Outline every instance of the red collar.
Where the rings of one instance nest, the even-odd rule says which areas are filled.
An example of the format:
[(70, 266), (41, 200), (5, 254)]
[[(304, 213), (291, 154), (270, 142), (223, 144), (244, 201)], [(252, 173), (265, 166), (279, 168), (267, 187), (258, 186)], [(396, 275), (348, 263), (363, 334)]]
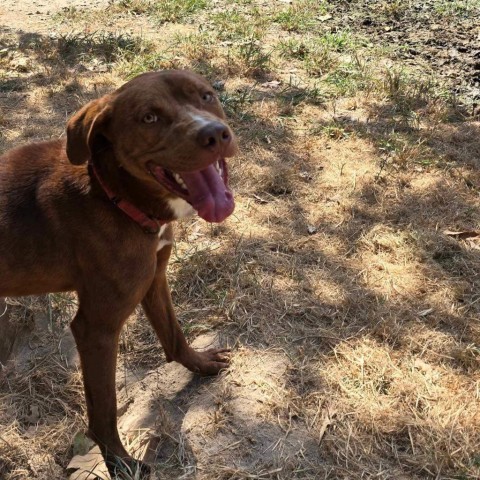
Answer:
[(88, 165), (90, 174), (95, 177), (101, 187), (111, 202), (141, 227), (145, 233), (154, 234), (158, 234), (161, 226), (168, 222), (153, 218), (142, 211), (128, 201), (120, 198), (114, 194), (110, 188), (105, 184), (94, 164), (90, 161)]

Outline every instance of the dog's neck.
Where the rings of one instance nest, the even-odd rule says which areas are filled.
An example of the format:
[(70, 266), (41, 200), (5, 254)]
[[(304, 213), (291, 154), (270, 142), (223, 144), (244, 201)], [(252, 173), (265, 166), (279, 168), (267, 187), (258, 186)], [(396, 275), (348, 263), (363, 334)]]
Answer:
[[(152, 188), (136, 178), (119, 165), (114, 157), (113, 152), (111, 152), (107, 155), (103, 154), (102, 158), (102, 162), (97, 162), (93, 159), (89, 161), (91, 182), (94, 187), (95, 193), (106, 196), (135, 221), (141, 225), (142, 223), (141, 216), (142, 212), (147, 217), (154, 219), (161, 225), (172, 221), (176, 219), (175, 213), (169, 205), (168, 195), (157, 189)], [(145, 219), (146, 232), (151, 229)], [(126, 210), (120, 206), (120, 201), (126, 206)], [(127, 213), (130, 210), (131, 214)]]

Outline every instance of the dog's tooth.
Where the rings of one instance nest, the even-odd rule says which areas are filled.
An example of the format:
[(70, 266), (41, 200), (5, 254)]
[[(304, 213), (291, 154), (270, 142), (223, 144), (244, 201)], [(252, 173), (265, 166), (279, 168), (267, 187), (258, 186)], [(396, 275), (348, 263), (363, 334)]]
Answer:
[(178, 176), (177, 182), (183, 189), (187, 190), (187, 188), (185, 183), (181, 177), (182, 176)]
[(173, 177), (177, 184), (185, 190), (189, 191), (188, 190), (187, 187), (181, 176), (177, 173), (172, 172)]

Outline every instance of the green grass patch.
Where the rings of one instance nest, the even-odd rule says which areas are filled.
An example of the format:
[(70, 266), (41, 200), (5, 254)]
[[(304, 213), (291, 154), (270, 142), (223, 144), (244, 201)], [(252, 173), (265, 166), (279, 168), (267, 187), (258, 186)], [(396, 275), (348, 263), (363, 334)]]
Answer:
[(339, 62), (338, 58), (327, 46), (319, 44), (321, 45), (316, 45), (308, 52), (303, 61), (303, 65), (308, 74), (315, 77), (321, 77), (325, 75), (336, 68)]
[(330, 8), (328, 2), (321, 0), (299, 0), (280, 11), (274, 16), (274, 20), (284, 29), (291, 32), (305, 32), (314, 29), (319, 22), (318, 17), (327, 13)]
[(318, 43), (319, 43), (337, 52), (346, 52), (351, 50), (358, 46), (358, 42), (354, 38), (349, 30), (342, 30), (335, 32), (327, 32), (322, 36), (318, 38)]
[(171, 50), (177, 52), (181, 52), (183, 57), (193, 60), (204, 60), (212, 58), (217, 52), (214, 37), (207, 32), (195, 32), (188, 34), (175, 34), (171, 43)]
[(219, 98), (222, 105), (227, 115), (232, 116), (243, 118), (247, 115), (247, 111), (249, 107), (253, 102), (252, 89), (246, 88), (241, 88), (243, 89), (238, 89), (231, 92), (229, 91), (224, 91), (220, 93)]
[(79, 33), (73, 33), (58, 37), (57, 43), (59, 55), (66, 59), (91, 58), (101, 58), (107, 62), (113, 62), (121, 56), (128, 54), (139, 54), (146, 47), (140, 37), (132, 36), (127, 34), (101, 33), (96, 32), (91, 34)]
[(249, 40), (238, 45), (235, 50), (237, 55), (241, 62), (243, 67), (243, 74), (250, 75), (259, 75), (269, 71), (271, 67), (271, 53), (265, 50), (260, 42), (252, 38)]
[(122, 0), (112, 3), (110, 8), (114, 12), (124, 12), (136, 15), (146, 15), (151, 16), (157, 23), (174, 22), (178, 22), (183, 21), (209, 6), (209, 0), (163, 0), (159, 1), (137, 0)]
[(126, 79), (130, 79), (144, 72), (166, 69), (171, 69), (180, 68), (182, 67), (177, 56), (176, 58), (170, 51), (164, 50), (154, 50), (152, 51), (144, 52), (143, 54), (134, 56), (125, 56), (118, 61), (116, 68), (119, 74)]
[(252, 38), (259, 40), (263, 38), (270, 24), (269, 18), (261, 11), (255, 7), (241, 11), (237, 9), (227, 9), (211, 14), (210, 18), (213, 26), (211, 27), (214, 31), (218, 39), (222, 41), (239, 41)]
[(413, 134), (403, 133), (392, 130), (376, 137), (374, 141), (382, 157), (379, 163), (379, 170), (377, 173), (377, 179), (381, 176), (382, 172), (391, 172), (401, 169), (405, 169), (413, 165), (421, 166), (425, 168), (439, 166), (439, 159), (433, 154), (431, 150), (426, 144), (426, 140)]
[(338, 64), (337, 68), (328, 74), (325, 79), (325, 83), (329, 86), (331, 91), (334, 96), (350, 96), (359, 91), (367, 91), (373, 89), (375, 84), (375, 81), (369, 70), (367, 62), (363, 60), (358, 56), (354, 56), (351, 60), (345, 61)]
[[(312, 85), (302, 84), (297, 80), (291, 79), (288, 85), (279, 92), (278, 98), (285, 108), (289, 106), (294, 107), (300, 104), (305, 103), (313, 105), (323, 105), (326, 98), (325, 92), (321, 88), (317, 82)], [(288, 109), (284, 109), (284, 114), (290, 113)]]
[(344, 140), (348, 138), (352, 135), (352, 131), (350, 130), (341, 122), (335, 119), (323, 124), (315, 126), (311, 129), (311, 135), (320, 135), (337, 141)]
[(480, 13), (480, 0), (437, 0), (435, 3), (433, 8), (435, 12), (441, 15), (447, 16), (451, 15), (462, 16), (470, 16), (471, 14), (476, 15), (478, 20)]
[(285, 40), (281, 39), (278, 43), (276, 47), (281, 57), (292, 59), (304, 60), (310, 51), (304, 40), (300, 40), (296, 38), (289, 38)]
[(122, 58), (132, 58), (150, 48), (150, 44), (140, 37), (122, 33), (100, 32), (84, 33), (86, 32), (72, 32), (55, 37), (49, 36), (33, 36), (22, 43), (22, 48), (35, 51), (42, 58), (47, 61), (56, 62), (60, 60), (70, 65), (80, 61), (87, 63), (95, 59), (108, 64), (116, 61)]
[(342, 62), (340, 55), (349, 52), (355, 52), (360, 45), (360, 41), (354, 38), (350, 31), (346, 30), (332, 33), (326, 33), (320, 36), (310, 37), (300, 39), (296, 38), (289, 38), (285, 40), (280, 40), (276, 47), (280, 57), (292, 59), (301, 61), (304, 68), (308, 74), (314, 77), (322, 77), (336, 70)]
[(417, 76), (409, 73), (402, 69), (397, 69), (393, 68), (385, 70), (383, 80), (383, 90), (389, 99), (397, 105), (399, 112), (403, 112), (407, 113), (420, 107), (425, 105), (428, 101), (438, 97), (439, 93), (437, 88), (437, 84), (433, 77), (421, 75)]
[(354, 51), (361, 46), (360, 40), (355, 38), (349, 30), (345, 30), (332, 33), (328, 32), (320, 36), (311, 37), (295, 38), (291, 37), (286, 39), (281, 39), (277, 45), (277, 49), (282, 57), (296, 59), (304, 60), (310, 57), (315, 57), (319, 51), (326, 50), (339, 53), (349, 52)]

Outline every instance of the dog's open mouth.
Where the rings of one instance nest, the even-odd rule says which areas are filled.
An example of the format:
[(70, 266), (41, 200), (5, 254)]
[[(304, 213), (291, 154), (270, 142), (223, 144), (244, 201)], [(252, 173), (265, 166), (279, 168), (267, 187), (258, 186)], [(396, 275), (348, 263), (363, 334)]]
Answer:
[(179, 197), (190, 203), (197, 212), (200, 217), (209, 222), (221, 222), (233, 212), (235, 206), (233, 196), (228, 187), (228, 172), (225, 159), (221, 158), (204, 169), (193, 172), (174, 173), (159, 166), (149, 165), (150, 172), (160, 184)]

